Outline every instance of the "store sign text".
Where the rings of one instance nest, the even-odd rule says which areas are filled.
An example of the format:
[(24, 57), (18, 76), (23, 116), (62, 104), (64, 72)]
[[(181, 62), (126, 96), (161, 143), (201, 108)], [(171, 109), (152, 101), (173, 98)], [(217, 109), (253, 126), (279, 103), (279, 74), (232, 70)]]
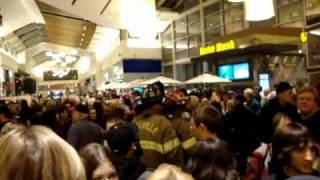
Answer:
[(211, 54), (224, 51), (229, 50), (235, 49), (236, 48), (235, 45), (235, 41), (233, 40), (229, 40), (231, 41), (224, 42), (220, 42), (215, 44), (211, 46), (203, 47), (200, 48), (200, 53), (201, 57), (203, 55)]
[(306, 32), (302, 32), (300, 35), (300, 40), (302, 43), (306, 43), (308, 39), (308, 36)]

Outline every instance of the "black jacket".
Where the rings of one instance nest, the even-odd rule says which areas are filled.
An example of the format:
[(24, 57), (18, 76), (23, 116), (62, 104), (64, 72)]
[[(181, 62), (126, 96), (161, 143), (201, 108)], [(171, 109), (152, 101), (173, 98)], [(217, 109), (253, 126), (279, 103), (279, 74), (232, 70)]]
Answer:
[(224, 130), (222, 134), (222, 139), (228, 142), (232, 150), (235, 154), (235, 156), (238, 162), (238, 171), (241, 175), (246, 171), (247, 158), (260, 144), (257, 137), (257, 118), (256, 114), (247, 108), (243, 105), (239, 105), (234, 107), (231, 111), (226, 114), (223, 121), (223, 128)]
[(315, 140), (319, 143), (320, 143), (320, 110), (318, 110), (314, 115), (307, 119), (301, 120), (301, 124), (305, 125), (311, 132), (312, 133)]
[(118, 171), (119, 179), (120, 180), (137, 180), (146, 170), (146, 168), (144, 164), (139, 160), (135, 158), (118, 158), (115, 160)]
[(260, 137), (262, 141), (268, 143), (271, 141), (272, 133), (272, 120), (274, 116), (278, 113), (283, 113), (289, 116), (293, 122), (297, 122), (301, 119), (297, 111), (297, 107), (291, 104), (287, 104), (283, 106), (280, 104), (278, 98), (276, 98), (271, 100), (261, 109), (260, 117), (259, 115), (259, 120), (260, 128), (259, 126)]

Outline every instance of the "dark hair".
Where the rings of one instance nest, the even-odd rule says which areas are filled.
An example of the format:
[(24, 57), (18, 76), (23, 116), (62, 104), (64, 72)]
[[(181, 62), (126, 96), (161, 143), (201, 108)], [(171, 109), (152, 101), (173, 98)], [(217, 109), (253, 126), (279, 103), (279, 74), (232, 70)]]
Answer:
[(125, 110), (121, 107), (116, 107), (113, 109), (112, 116), (114, 118), (118, 118), (124, 120), (125, 118)]
[(200, 180), (205, 180), (212, 179), (217, 180), (236, 179), (236, 161), (233, 156), (232, 152), (228, 150), (227, 144), (220, 140), (210, 140), (206, 141), (201, 141), (197, 143), (192, 152), (186, 169), (192, 174), (195, 179)]
[(101, 145), (96, 143), (92, 143), (85, 146), (85, 147), (80, 150), (79, 154), (81, 158), (83, 163), (86, 170), (86, 175), (88, 179), (88, 180), (92, 179), (93, 173), (95, 169), (104, 163), (108, 162), (112, 164), (112, 162), (108, 155), (106, 149)]
[(287, 82), (279, 82), (276, 86), (276, 92), (278, 96), (280, 92), (281, 93), (282, 93), (288, 90), (291, 90), (292, 88), (292, 86)]
[(9, 109), (6, 105), (0, 105), (0, 114), (3, 114), (6, 118), (11, 119), (12, 117), (12, 115)]
[[(290, 158), (290, 154), (294, 149), (307, 147), (306, 146), (311, 142), (315, 142), (314, 141), (310, 132), (307, 128), (302, 125), (298, 123), (291, 123), (286, 125), (274, 134), (272, 141), (272, 147), (273, 155), (278, 161), (279, 165), (283, 167), (285, 165), (289, 162)], [(317, 152), (315, 148), (315, 152), (318, 153), (318, 150)]]
[(221, 114), (217, 109), (212, 106), (204, 105), (205, 106), (200, 106), (195, 109), (192, 114), (193, 121), (194, 121), (196, 126), (198, 126), (202, 123), (205, 125), (210, 132), (215, 133), (217, 132), (221, 124)]

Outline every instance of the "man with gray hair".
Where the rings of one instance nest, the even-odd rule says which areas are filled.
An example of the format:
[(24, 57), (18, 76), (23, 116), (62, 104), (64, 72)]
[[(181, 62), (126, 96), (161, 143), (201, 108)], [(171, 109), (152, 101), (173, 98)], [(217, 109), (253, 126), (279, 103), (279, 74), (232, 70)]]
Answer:
[(258, 114), (260, 112), (261, 108), (261, 107), (260, 103), (256, 100), (254, 96), (254, 92), (253, 89), (249, 88), (248, 88), (244, 90), (245, 103), (246, 103), (247, 108), (254, 112), (254, 113)]

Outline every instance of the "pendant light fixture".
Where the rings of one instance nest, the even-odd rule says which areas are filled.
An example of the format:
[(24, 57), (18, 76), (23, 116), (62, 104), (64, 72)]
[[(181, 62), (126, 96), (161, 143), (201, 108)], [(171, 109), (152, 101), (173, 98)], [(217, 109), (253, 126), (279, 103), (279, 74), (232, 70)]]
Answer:
[(245, 0), (245, 8), (246, 20), (249, 21), (261, 21), (269, 19), (275, 16), (274, 3), (274, 1), (272, 0)]

